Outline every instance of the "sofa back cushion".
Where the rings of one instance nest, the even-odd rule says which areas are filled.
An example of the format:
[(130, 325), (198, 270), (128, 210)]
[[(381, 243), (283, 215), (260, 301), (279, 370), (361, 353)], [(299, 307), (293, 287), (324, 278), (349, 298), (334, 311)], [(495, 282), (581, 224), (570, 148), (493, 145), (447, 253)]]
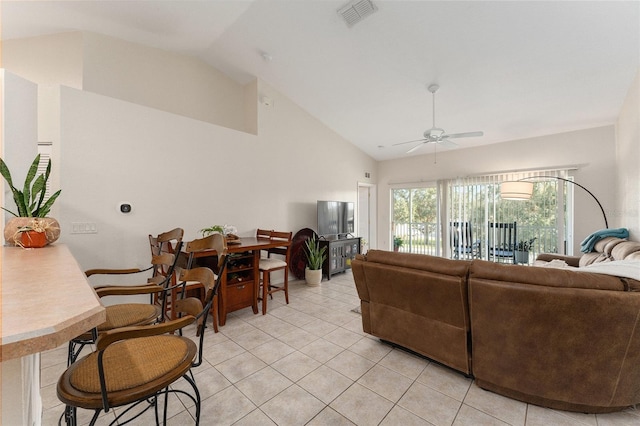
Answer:
[(573, 288), (609, 290), (624, 291), (626, 288), (624, 279), (614, 276), (563, 269), (536, 267), (495, 263), (481, 260), (475, 260), (470, 269), (470, 278), (476, 278), (500, 282), (530, 284), (539, 286)]
[(412, 350), (467, 374), (471, 372), (471, 365), (468, 333), (470, 328), (468, 308), (467, 281), (470, 262), (453, 260), (424, 255), (372, 250), (365, 256), (359, 255), (352, 263), (353, 276), (361, 302), (363, 326), (364, 331), (380, 338)]
[(467, 305), (467, 276), (471, 261), (459, 261), (426, 255), (402, 253), (393, 253), (371, 249), (366, 256), (367, 263), (364, 270), (367, 292), (366, 300), (390, 306), (420, 316), (435, 319), (460, 328), (468, 328), (469, 324)]
[(640, 242), (630, 241), (615, 237), (604, 237), (595, 244), (592, 252), (584, 254), (580, 259), (579, 264), (581, 267), (596, 263), (620, 260), (640, 259)]

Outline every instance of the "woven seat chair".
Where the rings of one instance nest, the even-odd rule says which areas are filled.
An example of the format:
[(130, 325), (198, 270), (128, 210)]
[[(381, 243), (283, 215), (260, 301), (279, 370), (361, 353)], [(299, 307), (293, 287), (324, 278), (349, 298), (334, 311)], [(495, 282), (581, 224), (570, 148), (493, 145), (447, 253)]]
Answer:
[[(285, 300), (287, 304), (289, 303), (288, 290), (288, 276), (290, 260), (290, 253), (292, 237), (292, 232), (283, 232), (268, 230), (258, 229), (256, 233), (256, 238), (268, 238), (273, 241), (281, 241), (284, 246), (272, 248), (266, 250), (266, 257), (261, 257), (259, 261), (259, 269), (261, 276), (260, 288), (256, 297), (262, 302), (262, 314), (265, 315), (267, 310), (267, 301), (268, 297), (272, 298), (272, 294), (276, 292), (283, 291), (285, 295)], [(280, 270), (284, 270), (284, 280), (282, 285), (276, 286), (271, 281), (271, 273)]]
[[(202, 267), (182, 270), (179, 279), (184, 286), (188, 282), (200, 282), (206, 289), (205, 306), (199, 298), (193, 297), (176, 300), (174, 308), (184, 316), (158, 324), (117, 329), (101, 333), (96, 342), (96, 351), (73, 363), (61, 376), (57, 385), (57, 396), (66, 406), (63, 415), (68, 425), (77, 425), (77, 408), (95, 411), (89, 425), (94, 425), (102, 411), (108, 412), (111, 408), (129, 405), (116, 418), (113, 423), (122, 424), (135, 419), (151, 408), (155, 410), (155, 423), (160, 424), (159, 408), (163, 408), (162, 422), (166, 424), (168, 399), (171, 394), (179, 393), (190, 398), (195, 405), (195, 425), (199, 424), (201, 405), (200, 395), (191, 370), (202, 363), (202, 349), (207, 317), (219, 288), (227, 260), (226, 242), (223, 236), (216, 234), (216, 250), (218, 254), (218, 279), (210, 268)], [(197, 331), (198, 343), (175, 332), (195, 322)], [(187, 381), (192, 391), (171, 388), (170, 385), (182, 378)], [(143, 404), (148, 404), (143, 410), (132, 410)], [(160, 400), (164, 397), (163, 405)]]
[(68, 347), (68, 366), (75, 361), (85, 346), (95, 342), (99, 333), (122, 327), (152, 324), (164, 320), (168, 307), (169, 298), (165, 296), (170, 289), (177, 287), (174, 272), (178, 258), (176, 252), (179, 253), (182, 246), (183, 229), (176, 228), (170, 231), (162, 233), (156, 237), (149, 235), (151, 250), (151, 267), (144, 269), (135, 268), (125, 269), (91, 269), (84, 272), (87, 277), (99, 275), (114, 276), (126, 276), (139, 274), (148, 271), (152, 271), (152, 276), (145, 283), (138, 285), (112, 285), (96, 287), (95, 291), (99, 297), (149, 295), (150, 303), (121, 303), (105, 307), (107, 318), (105, 322), (94, 329), (71, 340)]
[[(187, 242), (184, 249), (184, 253), (188, 256), (186, 268), (190, 269), (194, 266), (201, 266), (199, 265), (194, 265), (195, 261), (194, 255), (198, 252), (208, 250), (216, 250), (220, 248), (219, 238), (216, 233), (205, 237)], [(172, 296), (179, 300), (184, 299), (190, 290), (204, 289), (204, 286), (198, 282), (188, 282), (181, 287), (181, 293), (178, 299), (176, 293)], [(218, 296), (216, 294), (212, 303), (211, 310), (211, 314), (214, 332), (218, 333)], [(215, 265), (210, 265), (211, 269), (215, 269), (214, 273), (219, 273), (218, 268), (220, 267)], [(216, 279), (219, 277), (216, 274)]]

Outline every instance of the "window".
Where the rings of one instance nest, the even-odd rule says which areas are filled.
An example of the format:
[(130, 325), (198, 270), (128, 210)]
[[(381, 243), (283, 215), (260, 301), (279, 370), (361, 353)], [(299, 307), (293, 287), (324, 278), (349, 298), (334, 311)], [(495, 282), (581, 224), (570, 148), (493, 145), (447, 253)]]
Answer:
[[(37, 171), (37, 175), (45, 174), (48, 163), (51, 158), (52, 152), (52, 142), (38, 142), (38, 152), (40, 155), (40, 159)], [(47, 185), (45, 193), (45, 201), (51, 196), (50, 189), (50, 178), (47, 182)]]
[[(480, 245), (480, 258), (487, 258), (489, 223), (516, 223), (517, 244), (521, 242), (532, 242), (528, 261), (532, 262), (537, 254), (543, 252), (565, 252), (565, 241), (569, 240), (569, 236), (566, 232), (568, 219), (567, 210), (570, 188), (564, 186), (562, 181), (553, 178), (553, 176), (564, 177), (567, 173), (556, 171), (545, 171), (533, 173), (521, 173), (474, 177), (459, 179), (443, 182), (442, 187), (447, 194), (444, 215), (447, 219), (446, 223), (468, 223), (471, 228), (472, 242)], [(536, 181), (532, 198), (526, 201), (503, 200), (500, 195), (500, 182), (523, 179)], [(455, 257), (456, 252), (452, 244), (448, 243), (443, 248), (448, 257)], [(445, 232), (454, 232), (448, 226)], [(537, 179), (536, 176), (550, 176)], [(509, 250), (514, 248), (505, 247)]]
[[(531, 249), (523, 262), (532, 262), (539, 252), (567, 253), (567, 247), (572, 247), (571, 235), (572, 187), (553, 177), (567, 178), (567, 171), (539, 171), (479, 176), (440, 181), (435, 185), (423, 187), (419, 186), (405, 186), (392, 189), (392, 237), (401, 239), (403, 243), (399, 250), (405, 252), (439, 255), (452, 258), (488, 258), (489, 223), (516, 223), (516, 245), (521, 242), (531, 242)], [(535, 181), (533, 197), (526, 201), (503, 200), (500, 195), (500, 182), (521, 179)]]
[(438, 255), (438, 238), (437, 215), (438, 210), (437, 201), (437, 187), (430, 187), (404, 188), (392, 189), (393, 206), (392, 211), (392, 232), (395, 242), (398, 238), (403, 241), (398, 251)]

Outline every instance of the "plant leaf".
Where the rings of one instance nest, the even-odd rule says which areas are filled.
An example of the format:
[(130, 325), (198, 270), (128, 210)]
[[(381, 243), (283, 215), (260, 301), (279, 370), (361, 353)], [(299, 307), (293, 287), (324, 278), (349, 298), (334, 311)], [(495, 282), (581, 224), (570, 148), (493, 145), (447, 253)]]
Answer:
[[(30, 167), (26, 176), (23, 191), (24, 195), (25, 205), (29, 205), (31, 198), (31, 184), (34, 179), (36, 175), (40, 159), (40, 153), (35, 158)], [(29, 217), (31, 217), (31, 212), (29, 212)]]
[(7, 182), (12, 189), (14, 189), (10, 172), (5, 162), (0, 157), (0, 173)]
[(53, 194), (39, 210), (36, 217), (46, 217), (50, 210), (52, 205), (59, 196), (61, 194), (61, 190), (58, 190), (57, 192)]
[(46, 184), (49, 178), (51, 170), (51, 159), (49, 158), (47, 165), (46, 171), (44, 177), (44, 182), (43, 189), (40, 195), (40, 196), (36, 210), (39, 212), (42, 204), (43, 203), (46, 192)]
[(45, 176), (41, 174), (36, 179), (32, 187), (31, 202), (31, 210), (34, 214), (34, 216), (38, 217), (38, 212), (42, 204), (46, 191), (46, 181)]
[(9, 213), (13, 215), (14, 216), (18, 217), (18, 215), (12, 211), (9, 210), (3, 207), (0, 207), (3, 211), (4, 210)]
[(22, 217), (31, 217), (28, 210), (27, 205), (24, 200), (24, 194), (20, 191), (16, 189), (14, 192), (14, 200), (18, 209), (19, 216)]

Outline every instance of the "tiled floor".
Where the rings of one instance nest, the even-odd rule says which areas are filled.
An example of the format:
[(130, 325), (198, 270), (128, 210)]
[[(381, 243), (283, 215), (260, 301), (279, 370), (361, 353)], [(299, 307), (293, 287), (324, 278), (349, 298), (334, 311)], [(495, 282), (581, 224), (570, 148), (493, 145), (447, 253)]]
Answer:
[[(461, 374), (389, 346), (362, 332), (360, 315), (350, 311), (359, 304), (351, 273), (347, 272), (323, 281), (320, 287), (308, 287), (301, 281), (290, 282), (290, 304), (285, 306), (283, 294), (276, 294), (267, 315), (254, 315), (249, 308), (233, 313), (217, 335), (211, 331), (205, 338), (205, 363), (194, 371), (203, 400), (201, 425), (525, 425), (529, 426), (568, 425), (640, 425), (640, 409), (604, 415), (592, 415), (555, 411), (523, 403), (482, 390)], [(66, 348), (62, 347), (42, 355), (43, 425), (55, 425), (63, 409), (55, 394), (55, 382), (65, 367)], [(194, 424), (188, 405), (174, 398), (169, 407), (172, 425)], [(153, 424), (150, 410), (131, 424)], [(100, 417), (100, 424), (106, 424), (114, 419), (113, 411)], [(90, 415), (85, 411), (81, 420), (88, 423)]]

